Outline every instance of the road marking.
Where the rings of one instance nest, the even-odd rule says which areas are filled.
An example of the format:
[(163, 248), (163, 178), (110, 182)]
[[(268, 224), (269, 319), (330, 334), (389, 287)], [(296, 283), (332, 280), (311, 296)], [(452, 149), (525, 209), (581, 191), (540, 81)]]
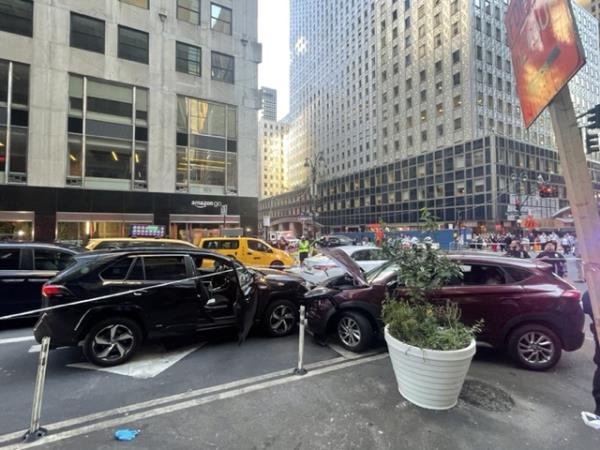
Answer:
[(29, 348), (28, 353), (39, 353), (41, 350), (41, 345), (39, 344), (35, 344), (37, 345), (33, 345)]
[(147, 379), (155, 377), (169, 368), (187, 356), (205, 345), (205, 342), (188, 347), (169, 352), (165, 352), (164, 348), (158, 346), (148, 349), (140, 353), (130, 361), (125, 364), (112, 367), (101, 367), (88, 363), (80, 363), (68, 364), (67, 367), (101, 371), (141, 379)]
[[(101, 412), (95, 413), (50, 424), (43, 426), (54, 431), (117, 415), (128, 414), (142, 409), (154, 407), (169, 403), (192, 398), (216, 392), (240, 387), (248, 384), (257, 383), (288, 375), (292, 372), (292, 368), (283, 370), (213, 386), (138, 403)], [(347, 361), (342, 357), (312, 363), (305, 366), (307, 370), (317, 369), (325, 366), (332, 365)], [(25, 430), (20, 431), (0, 436), (0, 444), (21, 438), (25, 434)]]
[(34, 340), (36, 339), (32, 336), (23, 336), (25, 337), (20, 337), (6, 338), (0, 339), (0, 345), (3, 344), (8, 344), (12, 343), (25, 342)]
[[(251, 385), (195, 399), (180, 402), (130, 415), (107, 420), (75, 429), (49, 435), (35, 442), (27, 444), (18, 444), (6, 447), (7, 450), (14, 450), (30, 448), (45, 445), (101, 430), (126, 424), (195, 407), (217, 401), (236, 397), (246, 394), (310, 378), (355, 366), (387, 358), (388, 354), (384, 353), (331, 365), (318, 369), (310, 371), (305, 376), (290, 375), (288, 370), (288, 376)], [(51, 425), (46, 428), (52, 429)]]

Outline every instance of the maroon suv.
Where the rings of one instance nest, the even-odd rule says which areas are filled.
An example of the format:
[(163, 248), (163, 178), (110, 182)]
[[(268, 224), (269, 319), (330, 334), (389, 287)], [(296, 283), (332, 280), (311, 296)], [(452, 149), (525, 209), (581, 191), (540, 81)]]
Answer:
[[(570, 284), (553, 273), (551, 266), (535, 261), (484, 255), (451, 255), (461, 266), (463, 277), (440, 290), (435, 301), (454, 301), (460, 306), (463, 321), (468, 324), (484, 319), (484, 328), (477, 340), (506, 351), (521, 366), (534, 370), (545, 370), (554, 366), (560, 358), (562, 350), (573, 351), (581, 347), (584, 340), (584, 316), (580, 302), (581, 293)], [(380, 316), (382, 302), (387, 294), (397, 298), (400, 293), (395, 265), (390, 262), (365, 274), (347, 255), (334, 249), (329, 252), (348, 273), (344, 276), (334, 278), (306, 294), (308, 328), (318, 339), (324, 339), (332, 333), (346, 349), (359, 352), (371, 346), (383, 326)]]

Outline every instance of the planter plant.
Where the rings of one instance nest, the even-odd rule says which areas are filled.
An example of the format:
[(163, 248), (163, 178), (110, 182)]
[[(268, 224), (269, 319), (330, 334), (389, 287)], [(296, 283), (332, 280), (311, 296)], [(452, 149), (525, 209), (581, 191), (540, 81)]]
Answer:
[[(384, 249), (397, 266), (398, 278), (394, 298), (389, 298), (384, 302), (382, 314), (385, 325), (385, 337), (400, 393), (412, 403), (423, 408), (440, 410), (449, 409), (455, 406), (475, 351), (475, 336), (481, 327), (481, 322), (469, 327), (460, 321), (460, 311), (456, 305), (449, 302), (441, 304), (435, 301), (439, 290), (450, 282), (462, 277), (461, 267), (432, 246), (430, 238), (425, 238), (421, 244), (406, 246), (399, 242), (386, 241)], [(434, 231), (436, 226), (433, 216), (426, 209), (421, 211), (421, 219), (425, 224), (426, 231)]]

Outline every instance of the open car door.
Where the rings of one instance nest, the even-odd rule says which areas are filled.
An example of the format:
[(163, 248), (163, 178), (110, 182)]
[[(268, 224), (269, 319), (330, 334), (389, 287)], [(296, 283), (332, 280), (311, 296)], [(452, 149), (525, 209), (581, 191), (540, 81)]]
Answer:
[(237, 297), (233, 307), (236, 318), (238, 330), (238, 343), (241, 345), (245, 340), (250, 331), (255, 320), (258, 303), (258, 294), (254, 280), (254, 275), (239, 263), (234, 262), (234, 266), (236, 273), (239, 288)]

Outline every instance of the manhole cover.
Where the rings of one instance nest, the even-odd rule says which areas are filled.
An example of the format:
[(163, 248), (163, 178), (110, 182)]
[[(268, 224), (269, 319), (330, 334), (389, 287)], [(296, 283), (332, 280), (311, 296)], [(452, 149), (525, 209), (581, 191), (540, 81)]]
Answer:
[(514, 401), (508, 393), (501, 389), (480, 381), (474, 380), (465, 380), (460, 398), (467, 403), (488, 411), (497, 412), (507, 412), (511, 410), (514, 405)]

